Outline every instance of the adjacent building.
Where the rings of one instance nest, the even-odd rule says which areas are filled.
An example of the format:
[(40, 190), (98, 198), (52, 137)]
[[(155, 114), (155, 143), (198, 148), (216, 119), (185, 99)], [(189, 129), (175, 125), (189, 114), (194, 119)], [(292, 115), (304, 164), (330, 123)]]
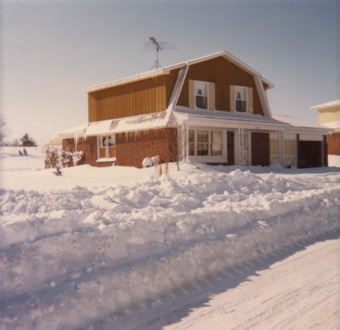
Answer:
[(318, 110), (318, 120), (319, 124), (333, 129), (333, 132), (328, 133), (327, 137), (328, 151), (328, 161), (330, 166), (340, 166), (340, 99), (336, 100), (324, 104), (313, 106), (312, 109)]

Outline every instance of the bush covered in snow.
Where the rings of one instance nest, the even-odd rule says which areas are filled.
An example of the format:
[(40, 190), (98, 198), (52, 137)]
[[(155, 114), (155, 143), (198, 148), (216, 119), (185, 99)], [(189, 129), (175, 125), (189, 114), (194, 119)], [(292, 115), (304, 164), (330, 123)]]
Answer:
[(75, 166), (83, 164), (84, 156), (84, 155), (83, 151), (71, 151), (68, 149), (62, 149), (58, 147), (48, 146), (45, 151), (45, 168), (62, 168)]

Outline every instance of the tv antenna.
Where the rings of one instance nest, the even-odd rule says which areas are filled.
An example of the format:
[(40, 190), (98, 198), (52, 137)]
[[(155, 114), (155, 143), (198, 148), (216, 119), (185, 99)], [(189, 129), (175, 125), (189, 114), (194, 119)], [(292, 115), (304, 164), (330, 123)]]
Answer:
[(151, 69), (151, 70), (161, 68), (161, 65), (159, 61), (159, 52), (165, 49), (176, 49), (178, 48), (174, 47), (171, 46), (167, 44), (169, 43), (162, 41), (157, 41), (155, 37), (154, 36), (150, 36), (149, 39), (150, 40), (149, 42), (145, 42), (145, 46), (147, 46), (152, 45), (153, 47), (156, 51), (156, 60), (153, 65)]
[(162, 43), (158, 42), (155, 37), (151, 36), (149, 38), (151, 42), (154, 46), (156, 51), (156, 60), (151, 69), (157, 69), (161, 67), (161, 65), (159, 61), (159, 51), (162, 51), (163, 49), (161, 45)]

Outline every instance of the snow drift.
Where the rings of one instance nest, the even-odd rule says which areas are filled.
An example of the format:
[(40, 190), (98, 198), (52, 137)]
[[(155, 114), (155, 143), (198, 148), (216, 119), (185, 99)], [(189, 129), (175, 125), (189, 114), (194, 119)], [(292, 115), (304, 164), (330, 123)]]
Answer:
[(193, 164), (182, 164), (180, 172), (171, 167), (168, 175), (157, 176), (155, 168), (137, 169), (114, 167), (96, 170), (87, 166), (65, 169), (62, 177), (55, 177), (50, 170), (39, 169), (39, 153), (26, 158), (15, 157), (14, 153), (2, 151), (1, 166), (4, 184), (0, 191), (1, 241), (1, 304), (3, 329), (67, 329), (84, 328), (119, 329), (137, 326), (136, 316), (140, 310), (151, 310), (176, 298), (179, 292), (189, 292), (209, 283), (209, 279), (222, 271), (236, 272), (270, 254), (320, 235), (339, 231), (340, 191), (340, 170), (335, 168), (304, 171), (276, 168), (251, 168), (252, 172), (245, 168), (197, 167)]

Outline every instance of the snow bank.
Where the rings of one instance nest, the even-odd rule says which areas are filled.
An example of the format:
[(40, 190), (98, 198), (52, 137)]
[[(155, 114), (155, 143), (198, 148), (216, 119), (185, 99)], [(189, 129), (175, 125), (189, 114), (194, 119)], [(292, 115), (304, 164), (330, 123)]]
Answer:
[[(2, 329), (66, 329), (81, 328), (122, 329), (137, 326), (134, 316), (141, 310), (152, 310), (176, 297), (179, 292), (189, 292), (222, 270), (228, 269), (232, 272), (280, 249), (297, 244), (318, 235), (340, 230), (338, 216), (340, 209), (340, 171), (333, 169), (315, 169), (308, 173), (295, 170), (281, 169), (276, 173), (255, 173), (237, 168), (215, 168), (182, 164), (180, 173), (171, 167), (169, 174), (158, 177), (155, 168), (146, 169), (116, 168), (96, 169), (85, 166), (65, 169), (62, 177), (56, 177), (48, 170), (33, 171), (29, 165), (8, 166), (15, 159), (16, 164), (24, 160), (2, 152), (1, 168), (7, 177), (5, 186), (0, 191), (2, 307)], [(31, 178), (32, 172), (40, 175)], [(40, 190), (43, 181), (46, 189)], [(15, 181), (20, 173), (20, 182)]]

